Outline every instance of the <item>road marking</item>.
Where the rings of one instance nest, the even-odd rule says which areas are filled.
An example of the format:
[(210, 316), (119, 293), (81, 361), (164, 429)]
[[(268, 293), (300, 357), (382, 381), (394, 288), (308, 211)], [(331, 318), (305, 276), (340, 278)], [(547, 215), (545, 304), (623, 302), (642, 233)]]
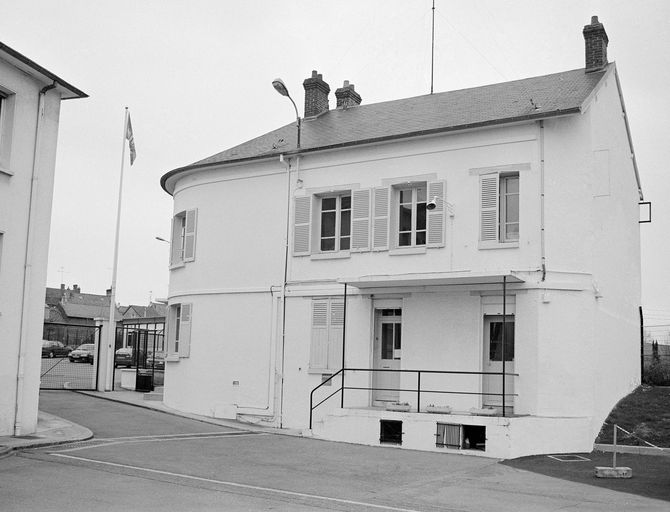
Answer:
[(268, 433), (257, 433), (248, 432), (244, 433), (227, 433), (215, 434), (217, 433), (191, 435), (185, 434), (179, 434), (171, 436), (167, 435), (159, 436), (143, 436), (112, 438), (107, 438), (87, 441), (88, 445), (59, 450), (50, 453), (54, 454), (71, 452), (94, 448), (104, 447), (123, 444), (146, 442), (181, 441), (190, 440), (213, 439), (218, 439), (226, 437), (243, 437), (265, 435), (272, 435)]
[(135, 466), (91, 459), (58, 453), (52, 453), (53, 456), (97, 464), (128, 469), (197, 481), (211, 483), (233, 487), (266, 492), (279, 494), (303, 498), (307, 498), (349, 505), (355, 505), (390, 511), (403, 512), (421, 512), (415, 509), (408, 509), (343, 499), (285, 490), (218, 480), (166, 471), (146, 468)]

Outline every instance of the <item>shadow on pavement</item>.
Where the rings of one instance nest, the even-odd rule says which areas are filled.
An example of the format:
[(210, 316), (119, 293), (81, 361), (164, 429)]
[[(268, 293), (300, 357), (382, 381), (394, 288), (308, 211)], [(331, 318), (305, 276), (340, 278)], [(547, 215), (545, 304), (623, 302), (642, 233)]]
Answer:
[(629, 479), (604, 479), (595, 477), (595, 466), (612, 466), (612, 453), (599, 452), (577, 454), (590, 460), (586, 461), (578, 461), (562, 462), (548, 456), (531, 456), (505, 461), (501, 464), (524, 470), (566, 480), (656, 499), (670, 501), (670, 456), (657, 456), (617, 453), (617, 466), (631, 467), (633, 476)]

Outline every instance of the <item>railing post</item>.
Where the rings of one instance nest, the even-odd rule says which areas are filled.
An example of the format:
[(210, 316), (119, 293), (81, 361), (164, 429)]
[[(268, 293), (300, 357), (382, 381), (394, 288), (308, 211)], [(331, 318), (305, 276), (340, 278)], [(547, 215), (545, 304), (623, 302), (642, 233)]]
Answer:
[(421, 386), (421, 371), (418, 371), (417, 374), (417, 413), (420, 413), (420, 406)]

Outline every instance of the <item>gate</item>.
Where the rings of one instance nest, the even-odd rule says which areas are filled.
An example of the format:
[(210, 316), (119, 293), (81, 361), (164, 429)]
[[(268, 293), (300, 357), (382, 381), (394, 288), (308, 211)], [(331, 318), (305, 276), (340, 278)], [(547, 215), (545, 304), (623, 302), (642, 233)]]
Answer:
[(96, 390), (99, 365), (101, 326), (72, 324), (65, 324), (44, 322), (43, 330), (40, 389), (51, 390), (71, 389), (76, 390)]
[(156, 384), (162, 387), (165, 362), (165, 353), (164, 322), (159, 322), (152, 324), (141, 324), (117, 326), (116, 333), (113, 384), (112, 389), (116, 389), (120, 385), (122, 385), (128, 374), (119, 375), (118, 368), (127, 368), (133, 370), (132, 384), (137, 391), (151, 391)]

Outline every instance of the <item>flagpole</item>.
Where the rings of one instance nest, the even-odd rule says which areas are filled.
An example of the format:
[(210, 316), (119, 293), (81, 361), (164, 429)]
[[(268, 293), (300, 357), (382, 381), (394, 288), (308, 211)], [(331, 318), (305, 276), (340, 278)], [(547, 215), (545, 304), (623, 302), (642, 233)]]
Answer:
[(115, 316), (116, 286), (120, 231), (121, 215), (123, 180), (125, 157), (125, 151), (129, 113), (127, 107), (125, 107), (122, 142), (121, 165), (119, 187), (115, 238), (114, 253), (110, 299), (108, 339), (108, 345), (111, 350), (112, 359), (115, 353), (116, 331)]

